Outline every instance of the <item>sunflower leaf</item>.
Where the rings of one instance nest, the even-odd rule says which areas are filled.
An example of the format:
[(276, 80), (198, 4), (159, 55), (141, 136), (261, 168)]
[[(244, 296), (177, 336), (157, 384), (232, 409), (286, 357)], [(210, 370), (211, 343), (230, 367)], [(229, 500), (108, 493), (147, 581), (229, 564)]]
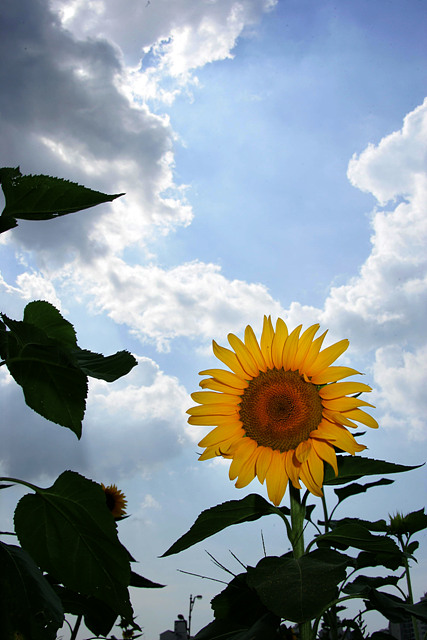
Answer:
[(334, 493), (338, 496), (338, 504), (347, 498), (351, 496), (359, 494), (365, 492), (372, 487), (386, 485), (391, 484), (395, 481), (390, 479), (385, 478), (381, 478), (380, 480), (362, 485), (358, 483), (353, 483), (342, 488), (338, 489), (334, 489)]
[(104, 602), (96, 598), (80, 594), (72, 590), (57, 584), (52, 586), (60, 598), (65, 612), (78, 616), (83, 614), (85, 626), (94, 634), (105, 636), (110, 632), (119, 614)]
[(285, 517), (280, 510), (272, 505), (263, 498), (257, 494), (251, 494), (240, 500), (233, 500), (225, 502), (204, 511), (200, 514), (188, 532), (179, 538), (161, 557), (165, 557), (182, 551), (207, 538), (221, 531), (229, 526), (249, 521), (254, 521), (265, 515), (274, 514), (279, 515), (282, 519)]
[(38, 328), (45, 333), (47, 337), (71, 348), (77, 346), (76, 334), (73, 325), (62, 316), (61, 314), (53, 305), (46, 301), (37, 300), (33, 301), (25, 306), (23, 318), (25, 324), (29, 324)]
[(320, 535), (315, 538), (316, 544), (320, 547), (331, 546), (339, 546), (340, 550), (350, 547), (365, 551), (385, 559), (389, 563), (398, 568), (402, 563), (402, 553), (394, 541), (388, 536), (373, 536), (368, 529), (360, 524), (352, 523), (354, 524), (341, 524), (328, 533)]
[(85, 410), (89, 376), (112, 382), (125, 375), (138, 363), (128, 351), (121, 351), (107, 357), (78, 347), (74, 328), (53, 305), (45, 301), (33, 301), (25, 307), (23, 321), (17, 321), (9, 318), (4, 314), (0, 314), (0, 354), (14, 379), (22, 387), (27, 405), (45, 418), (70, 429), (80, 438)]
[(9, 370), (15, 380), (23, 389), (25, 400), (28, 406), (47, 419), (70, 429), (80, 438), (81, 434), (81, 425), (85, 410), (87, 391), (87, 377), (81, 370), (73, 366), (65, 351), (55, 345), (27, 344), (20, 350), (18, 355), (5, 361)]
[(337, 456), (338, 468), (338, 475), (336, 478), (333, 470), (329, 465), (325, 465), (324, 485), (338, 485), (358, 480), (368, 475), (380, 475), (406, 472), (423, 466), (423, 464), (410, 466), (393, 463), (385, 461), (367, 458), (360, 456), (342, 455)]
[(18, 627), (24, 636), (36, 640), (54, 640), (58, 629), (62, 626), (64, 617), (62, 605), (60, 600), (33, 560), (26, 551), (16, 545), (10, 545), (0, 542), (0, 591), (2, 595), (0, 602), (0, 638), (15, 637), (15, 631)]
[(211, 605), (214, 612), (215, 620), (204, 628), (194, 637), (198, 640), (213, 640), (217, 638), (233, 640), (248, 640), (252, 639), (267, 640), (276, 638), (276, 631), (280, 622), (280, 618), (270, 612), (261, 601), (256, 591), (248, 585), (248, 573), (243, 573), (234, 577), (224, 590), (212, 599)]
[(353, 582), (349, 583), (344, 587), (343, 591), (348, 594), (358, 594), (362, 596), (368, 595), (371, 589), (389, 585), (396, 586), (401, 577), (397, 576), (375, 577), (372, 576), (358, 575)]
[(138, 574), (131, 570), (130, 586), (134, 587), (145, 588), (163, 588), (166, 586), (161, 584), (154, 582)]
[(59, 178), (43, 175), (22, 175), (18, 167), (14, 169), (5, 167), (0, 169), (0, 180), (4, 194), (6, 203), (0, 218), (0, 233), (18, 225), (16, 219), (31, 220), (47, 220), (92, 207), (105, 202), (110, 202), (124, 194), (118, 194), (108, 195), (82, 186), (76, 183)]
[(28, 551), (41, 568), (66, 587), (86, 595), (95, 597), (104, 602), (125, 618), (131, 619), (132, 611), (127, 588), (130, 582), (130, 562), (127, 552), (118, 540), (115, 522), (106, 506), (105, 495), (99, 485), (74, 472), (65, 471), (49, 489), (38, 489), (35, 495), (27, 494), (19, 502), (15, 512), (15, 529), (22, 546)]
[(372, 589), (365, 603), (368, 604), (368, 609), (377, 610), (388, 619), (393, 622), (404, 622), (410, 615), (424, 622), (427, 622), (427, 601), (423, 600), (416, 604), (412, 605), (405, 602), (400, 598), (391, 594), (382, 592)]
[(348, 556), (329, 549), (318, 549), (297, 559), (289, 557), (267, 557), (262, 559), (255, 568), (248, 568), (248, 584), (256, 590), (262, 602), (270, 611), (284, 619), (293, 622), (302, 622), (317, 617), (323, 610), (336, 596), (337, 586), (346, 576), (346, 568), (351, 560)]
[(121, 351), (109, 356), (104, 356), (101, 354), (95, 353), (88, 350), (79, 349), (73, 352), (74, 360), (78, 367), (87, 375), (91, 377), (104, 380), (108, 382), (113, 382), (119, 378), (129, 373), (132, 368), (137, 365), (136, 359), (127, 351)]

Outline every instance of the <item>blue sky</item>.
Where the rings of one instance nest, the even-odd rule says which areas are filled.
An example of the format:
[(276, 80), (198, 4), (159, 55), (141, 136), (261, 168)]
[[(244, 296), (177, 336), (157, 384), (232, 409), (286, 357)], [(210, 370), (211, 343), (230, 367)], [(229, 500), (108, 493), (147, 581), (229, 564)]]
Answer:
[[(413, 465), (426, 460), (425, 396), (427, 279), (425, 206), (427, 129), (425, 7), (420, 1), (334, 2), (267, 0), (174, 0), (123, 0), (120, 4), (74, 0), (17, 0), (7, 3), (2, 15), (0, 121), (2, 166), (21, 166), (22, 173), (44, 173), (61, 176), (110, 193), (125, 191), (127, 196), (109, 205), (44, 224), (24, 223), (1, 237), (0, 294), (2, 311), (18, 319), (27, 301), (39, 298), (54, 302), (75, 325), (81, 346), (108, 353), (127, 347), (139, 358), (139, 366), (126, 378), (108, 387), (97, 381), (91, 386), (82, 440), (30, 412), (19, 390), (0, 371), (3, 396), (1, 473), (49, 485), (62, 470), (70, 467), (105, 484), (116, 482), (126, 492), (132, 517), (120, 524), (121, 537), (141, 563), (140, 573), (169, 586), (162, 591), (135, 593), (134, 602), (148, 640), (171, 626), (178, 611), (186, 613), (190, 593), (204, 594), (194, 610), (194, 629), (211, 621), (209, 601), (221, 585), (176, 573), (179, 568), (226, 580), (210, 563), (205, 548), (236, 571), (228, 548), (248, 563), (256, 563), (262, 554), (259, 523), (232, 529), (175, 558), (157, 558), (190, 526), (203, 508), (265, 489), (254, 483), (238, 492), (228, 480), (227, 464), (196, 461), (198, 431), (187, 427), (185, 411), (192, 403), (189, 394), (198, 388), (198, 371), (215, 365), (210, 346), (213, 337), (222, 345), (230, 331), (241, 335), (247, 323), (259, 331), (264, 313), (285, 317), (290, 327), (317, 322), (330, 330), (330, 342), (348, 337), (352, 345), (342, 361), (367, 372), (364, 380), (373, 387), (379, 431), (367, 433), (368, 455)], [(398, 509), (419, 509), (425, 502), (425, 469), (397, 479), (392, 488), (379, 488), (355, 501), (354, 512), (376, 518)], [(284, 539), (278, 523), (261, 523), (269, 554), (282, 553)], [(413, 579), (417, 597), (425, 591), (426, 535)], [(1, 508), (4, 518), (10, 518), (16, 491)], [(385, 623), (374, 617), (372, 629)]]

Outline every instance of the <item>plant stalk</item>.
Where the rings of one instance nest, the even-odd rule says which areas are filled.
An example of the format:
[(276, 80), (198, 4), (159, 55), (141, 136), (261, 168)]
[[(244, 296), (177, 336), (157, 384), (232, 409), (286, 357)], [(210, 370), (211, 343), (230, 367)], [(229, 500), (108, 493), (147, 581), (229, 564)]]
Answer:
[[(301, 503), (300, 490), (294, 488), (291, 482), (289, 480), (290, 502), (292, 536), (290, 540), (293, 550), (293, 555), (295, 559), (299, 559), (305, 552), (304, 543), (304, 534), (303, 536), (305, 508)], [(300, 640), (311, 640), (311, 621), (306, 621), (299, 624), (299, 636)]]

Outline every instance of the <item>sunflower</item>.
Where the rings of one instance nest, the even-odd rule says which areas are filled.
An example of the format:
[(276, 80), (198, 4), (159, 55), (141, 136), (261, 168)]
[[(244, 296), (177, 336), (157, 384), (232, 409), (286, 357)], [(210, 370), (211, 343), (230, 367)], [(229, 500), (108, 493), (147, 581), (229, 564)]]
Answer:
[(116, 485), (110, 485), (106, 487), (101, 482), (101, 486), (105, 494), (107, 506), (111, 512), (114, 518), (118, 519), (123, 517), (126, 513), (127, 500), (124, 493), (117, 488)]
[(314, 339), (320, 325), (315, 324), (301, 334), (302, 324), (289, 333), (285, 322), (278, 318), (275, 331), (270, 317), (264, 317), (263, 330), (259, 344), (251, 326), (246, 327), (244, 341), (232, 334), (227, 335), (232, 350), (220, 346), (213, 340), (213, 354), (231, 370), (215, 369), (204, 370), (199, 374), (210, 376), (199, 383), (203, 390), (193, 393), (191, 397), (199, 405), (189, 409), (189, 425), (216, 426), (198, 445), (205, 448), (199, 459), (204, 460), (219, 456), (232, 459), (229, 476), (237, 488), (245, 487), (257, 476), (261, 483), (266, 482), (269, 499), (277, 506), (281, 502), (289, 479), (295, 488), (301, 489), (300, 480), (315, 496), (321, 496), (324, 473), (324, 461), (330, 464), (337, 475), (336, 448), (354, 455), (367, 447), (357, 443), (346, 427), (357, 427), (357, 422), (377, 429), (377, 422), (359, 407), (373, 406), (363, 400), (348, 395), (372, 391), (368, 385), (354, 381), (337, 382), (360, 372), (345, 366), (329, 366), (348, 348), (349, 340), (343, 340), (321, 350), (326, 332)]

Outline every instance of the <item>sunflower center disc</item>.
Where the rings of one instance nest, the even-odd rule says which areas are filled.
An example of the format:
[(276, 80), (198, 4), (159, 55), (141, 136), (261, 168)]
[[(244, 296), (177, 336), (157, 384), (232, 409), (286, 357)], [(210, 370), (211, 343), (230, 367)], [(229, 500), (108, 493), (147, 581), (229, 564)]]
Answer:
[(286, 451), (296, 448), (300, 442), (307, 440), (310, 433), (318, 427), (322, 418), (322, 404), (316, 386), (305, 381), (296, 371), (271, 369), (266, 372), (260, 372), (258, 376), (252, 379), (244, 391), (240, 405), (240, 420), (247, 435), (253, 439), (261, 446), (269, 447), (275, 450)]

